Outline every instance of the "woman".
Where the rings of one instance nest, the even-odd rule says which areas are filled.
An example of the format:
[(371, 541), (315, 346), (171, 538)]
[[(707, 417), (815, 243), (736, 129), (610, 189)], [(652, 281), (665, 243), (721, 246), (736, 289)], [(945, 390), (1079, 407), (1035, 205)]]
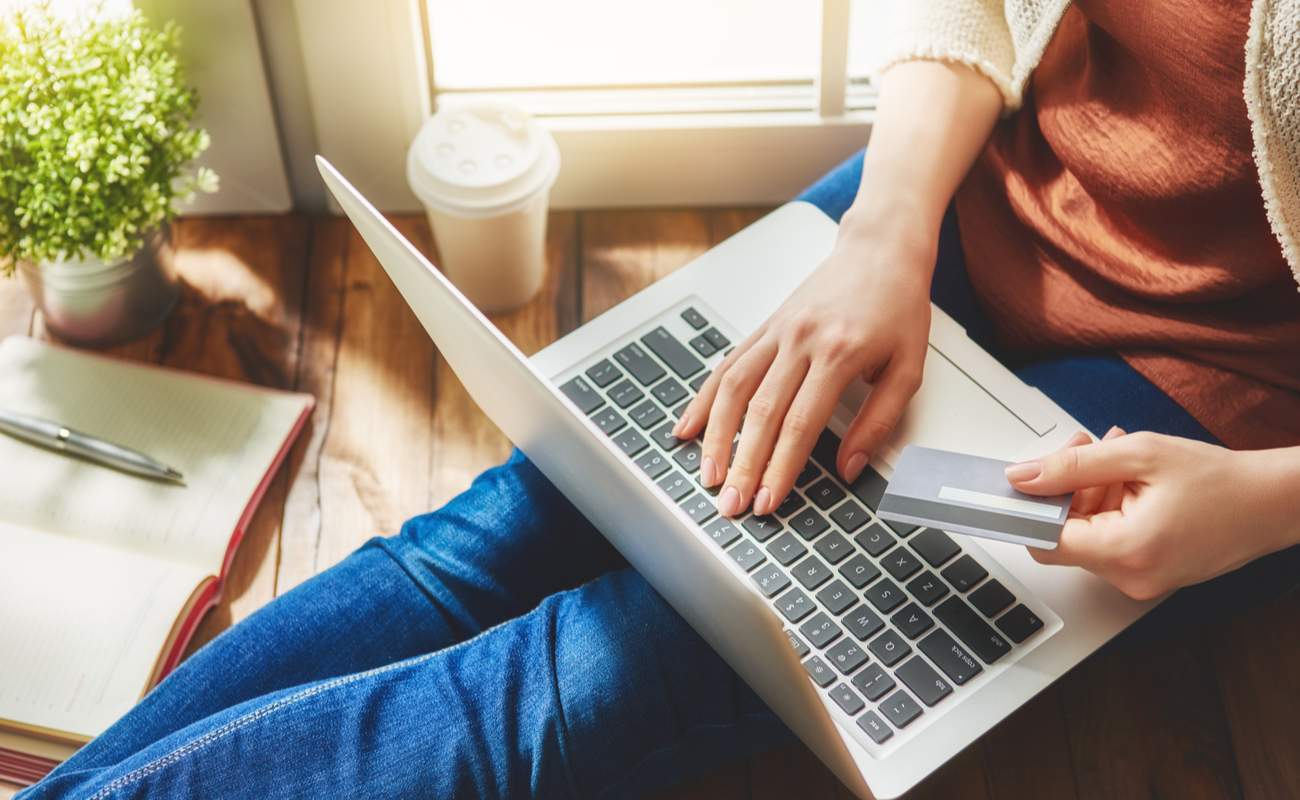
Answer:
[[(1150, 597), (1221, 574), (1300, 541), (1300, 303), (1295, 280), (1300, 160), (1285, 121), (1300, 115), (1300, 102), (1274, 78), (1300, 51), (1293, 1), (1223, 9), (1198, 0), (1131, 5), (1099, 0), (1045, 10), (1028, 1), (1006, 3), (908, 2), (893, 64), (884, 74), (871, 147), (804, 195), (843, 222), (835, 251), (763, 327), (736, 349), (688, 408), (677, 432), (704, 438), (703, 470), (726, 514), (778, 506), (845, 384), (861, 374), (876, 386), (844, 438), (836, 469), (851, 480), (886, 437), (917, 386), (926, 349), (930, 296), (1079, 420), (1107, 436), (1009, 469), (1007, 478), (1027, 493), (1079, 492), (1059, 548), (1036, 558), (1091, 569), (1134, 597)], [(409, 521), (397, 537), (373, 540), (345, 561), (271, 604), (200, 651), (131, 712), (24, 797), (617, 796), (646, 792), (789, 738), (785, 728), (518, 453), (442, 510)], [(739, 427), (740, 447), (729, 464), (727, 447)], [(956, 223), (944, 214), (955, 195)]]

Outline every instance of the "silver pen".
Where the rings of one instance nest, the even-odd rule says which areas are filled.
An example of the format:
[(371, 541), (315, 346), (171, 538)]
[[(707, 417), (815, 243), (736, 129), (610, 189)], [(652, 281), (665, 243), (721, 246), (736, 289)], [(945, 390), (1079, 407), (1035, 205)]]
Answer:
[(68, 428), (56, 422), (0, 409), (0, 431), (16, 438), (36, 445), (82, 458), (140, 476), (183, 484), (183, 475), (178, 471), (138, 451), (93, 437)]

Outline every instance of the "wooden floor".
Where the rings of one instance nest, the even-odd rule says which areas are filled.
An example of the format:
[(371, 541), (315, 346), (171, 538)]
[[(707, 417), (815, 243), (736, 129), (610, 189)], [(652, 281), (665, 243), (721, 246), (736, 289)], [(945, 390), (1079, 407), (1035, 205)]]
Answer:
[[(508, 442), (474, 407), (356, 234), (340, 219), (288, 217), (184, 220), (177, 228), (184, 302), (163, 328), (144, 340), (112, 350), (122, 356), (314, 394), (319, 402), (313, 421), (272, 486), (234, 562), (224, 600), (201, 626), (194, 647), (347, 554), (372, 534), (394, 532), (405, 518), (442, 504), (508, 452)], [(925, 781), (912, 798), (1300, 798), (1300, 595), (1294, 594), (1236, 617), (1124, 637), (1084, 663)], [(759, 210), (613, 211), (551, 214), (549, 231), (550, 276), (541, 296), (528, 309), (495, 318), (498, 325), (528, 354), (682, 264), (761, 215)], [(847, 793), (805, 748), (794, 746), (721, 769), (670, 796), (676, 798), (848, 797)], [(0, 281), (0, 334), (43, 333), (40, 319), (15, 281)], [(428, 227), (418, 218), (398, 218), (399, 227), (422, 248), (432, 249)]]

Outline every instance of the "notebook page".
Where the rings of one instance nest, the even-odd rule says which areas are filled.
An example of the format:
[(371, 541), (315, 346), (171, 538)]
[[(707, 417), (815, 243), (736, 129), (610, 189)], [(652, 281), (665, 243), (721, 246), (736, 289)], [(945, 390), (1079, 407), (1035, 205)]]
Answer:
[(86, 736), (96, 735), (133, 706), (143, 694), (160, 650), (180, 611), (205, 576), (204, 571), (115, 548), (83, 543), (0, 524), (0, 719)]
[(53, 420), (81, 432), (137, 449), (183, 472), (186, 486), (148, 480), (54, 452), (0, 434), (0, 520), (25, 528), (115, 545), (190, 563), (216, 575), (240, 515), (310, 398), (141, 365), (52, 346), (20, 336), (0, 341), (0, 408)]

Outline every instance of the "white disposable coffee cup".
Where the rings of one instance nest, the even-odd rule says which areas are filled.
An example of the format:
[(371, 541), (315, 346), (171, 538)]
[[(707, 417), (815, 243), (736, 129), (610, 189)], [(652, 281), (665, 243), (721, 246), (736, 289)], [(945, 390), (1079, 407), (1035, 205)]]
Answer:
[(407, 176), (412, 190), (425, 206), (435, 237), (442, 271), (480, 309), (487, 312), (510, 310), (528, 302), (540, 289), (546, 273), (545, 234), (549, 192), (558, 174), (561, 159), (554, 138), (523, 111), (501, 104), (469, 104), (443, 107), (424, 124), (408, 151)]

